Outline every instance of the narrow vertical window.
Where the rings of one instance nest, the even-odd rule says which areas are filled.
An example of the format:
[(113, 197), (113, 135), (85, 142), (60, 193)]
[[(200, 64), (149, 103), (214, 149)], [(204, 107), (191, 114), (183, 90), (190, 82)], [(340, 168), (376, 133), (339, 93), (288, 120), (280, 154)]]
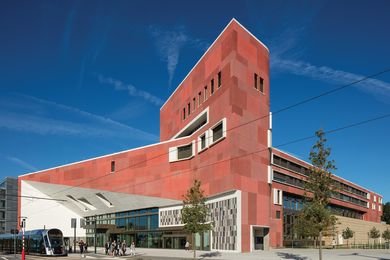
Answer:
[(188, 117), (190, 115), (191, 109), (190, 103), (189, 102), (187, 107), (188, 111)]
[(260, 77), (260, 89), (259, 89), (263, 94), (264, 92), (264, 79)]
[(197, 109), (196, 108), (196, 98), (193, 98), (193, 110)]
[(201, 100), (202, 92), (199, 92), (198, 95), (198, 105), (199, 107), (202, 101)]
[(214, 79), (211, 79), (210, 85), (211, 83), (211, 89), (214, 90)]
[(254, 88), (257, 89), (258, 89), (257, 85), (258, 77), (258, 76), (255, 72), (254, 77)]
[(208, 96), (208, 89), (206, 85), (204, 88), (204, 100), (207, 100)]
[(186, 111), (184, 107), (183, 109), (183, 120), (187, 119), (186, 118)]
[(111, 173), (115, 172), (115, 161), (111, 161)]
[(218, 88), (220, 88), (222, 83), (221, 72), (220, 70), (218, 73)]

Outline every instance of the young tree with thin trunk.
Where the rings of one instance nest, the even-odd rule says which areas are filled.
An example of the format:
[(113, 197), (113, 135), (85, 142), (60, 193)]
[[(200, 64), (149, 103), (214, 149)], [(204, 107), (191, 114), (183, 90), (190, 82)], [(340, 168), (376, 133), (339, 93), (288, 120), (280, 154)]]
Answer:
[(327, 231), (336, 224), (337, 219), (327, 207), (330, 198), (335, 189), (333, 183), (331, 171), (336, 169), (334, 161), (328, 159), (331, 152), (330, 148), (325, 147), (326, 141), (324, 131), (320, 130), (315, 133), (318, 139), (310, 151), (310, 160), (312, 164), (310, 168), (309, 174), (304, 186), (306, 201), (304, 206), (298, 215), (295, 227), (296, 232), (300, 235), (303, 236), (317, 237), (319, 241), (319, 259), (322, 260), (322, 238), (325, 232)]
[(347, 241), (347, 246), (349, 246), (349, 239), (353, 237), (354, 236), (354, 232), (348, 227), (346, 229), (342, 231), (342, 235), (343, 239), (346, 239)]
[(380, 237), (380, 232), (377, 228), (373, 227), (369, 232), (369, 237), (373, 239), (374, 239), (374, 247), (376, 244), (376, 239)]
[(383, 230), (382, 237), (387, 243), (389, 247), (390, 245), (390, 230), (387, 228), (384, 232)]
[(205, 204), (206, 198), (204, 195), (204, 191), (200, 189), (201, 183), (199, 180), (194, 180), (193, 186), (189, 188), (187, 192), (184, 196), (183, 202), (184, 204), (182, 211), (182, 221), (184, 225), (184, 229), (192, 235), (192, 244), (194, 251), (193, 258), (196, 259), (196, 250), (195, 237), (196, 233), (202, 233), (212, 228), (211, 223), (207, 223), (207, 218), (209, 213), (208, 209)]

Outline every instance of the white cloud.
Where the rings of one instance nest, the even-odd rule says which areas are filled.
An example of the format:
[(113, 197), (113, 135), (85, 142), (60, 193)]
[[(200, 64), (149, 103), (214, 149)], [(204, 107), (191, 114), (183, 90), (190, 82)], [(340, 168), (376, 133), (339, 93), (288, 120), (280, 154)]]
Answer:
[[(28, 109), (24, 111), (19, 109), (15, 111), (14, 107), (7, 107), (7, 103), (0, 100), (0, 128), (3, 128), (17, 131), (33, 133), (43, 135), (67, 135), (85, 137), (127, 138), (142, 140), (150, 142), (154, 142), (158, 140), (158, 136), (126, 125), (108, 118), (84, 111), (77, 108), (38, 98), (32, 96), (22, 95), (18, 95), (27, 99), (27, 102), (19, 100), (14, 102), (18, 102), (21, 104), (17, 107), (22, 107), (24, 103), (27, 103), (26, 108), (30, 107), (29, 103), (39, 104), (46, 108), (46, 113), (39, 112), (37, 113)], [(58, 110), (66, 115), (71, 120), (58, 119), (58, 113), (54, 113)], [(78, 117), (82, 120), (75, 121)]]
[[(348, 84), (360, 80), (366, 76), (360, 75), (340, 70), (338, 70), (325, 66), (316, 66), (306, 62), (297, 60), (282, 59), (274, 56), (271, 60), (271, 67), (282, 70), (296, 75), (300, 75), (309, 77), (314, 79), (332, 83), (341, 84)], [(390, 98), (390, 84), (386, 82), (377, 79), (368, 79), (356, 84), (359, 89), (363, 91), (373, 95), (381, 99), (386, 102), (389, 102), (388, 98)]]
[(101, 75), (98, 75), (98, 79), (101, 84), (106, 84), (114, 86), (115, 90), (123, 91), (127, 91), (130, 96), (133, 96), (140, 97), (149, 102), (157, 106), (161, 106), (164, 102), (159, 98), (145, 91), (137, 89), (136, 87), (131, 84), (126, 84), (123, 82), (119, 80), (108, 77), (105, 77)]
[(6, 157), (4, 157), (8, 160), (15, 163), (16, 164), (23, 167), (24, 168), (31, 171), (37, 171), (38, 169), (34, 166), (16, 157), (8, 156)]
[(208, 48), (209, 44), (197, 38), (193, 38), (187, 35), (183, 27), (179, 27), (173, 30), (162, 30), (158, 28), (151, 26), (150, 31), (151, 36), (156, 39), (156, 46), (161, 57), (163, 61), (167, 62), (167, 69), (169, 78), (168, 82), (169, 86), (171, 86), (174, 74), (179, 61), (180, 51), (183, 46), (187, 44), (204, 51)]

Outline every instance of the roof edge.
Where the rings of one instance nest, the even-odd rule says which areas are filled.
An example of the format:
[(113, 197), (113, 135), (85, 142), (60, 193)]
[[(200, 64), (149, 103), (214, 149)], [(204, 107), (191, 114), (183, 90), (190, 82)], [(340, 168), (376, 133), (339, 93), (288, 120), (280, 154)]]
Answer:
[(251, 36), (261, 44), (268, 52), (269, 54), (269, 50), (268, 47), (255, 36), (247, 29), (240, 23), (234, 18), (231, 19), (231, 20), (224, 28), (218, 36), (204, 53), (197, 62), (191, 69), (184, 78), (178, 85), (177, 87), (168, 98), (161, 107), (160, 110), (161, 111), (162, 109), (171, 98), (176, 92), (183, 83), (188, 77), (194, 69), (199, 63), (203, 58), (215, 44), (228, 27), (234, 22), (242, 28)]

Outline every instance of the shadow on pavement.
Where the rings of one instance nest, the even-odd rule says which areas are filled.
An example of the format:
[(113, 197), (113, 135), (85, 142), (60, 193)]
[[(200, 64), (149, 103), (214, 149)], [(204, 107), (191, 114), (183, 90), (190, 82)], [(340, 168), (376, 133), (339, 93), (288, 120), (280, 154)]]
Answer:
[(202, 259), (206, 257), (216, 257), (221, 256), (221, 253), (219, 252), (209, 252), (207, 253), (206, 253), (199, 255)]
[(351, 253), (349, 254), (341, 254), (338, 256), (359, 256), (363, 258), (371, 258), (381, 260), (390, 260), (390, 255), (389, 258), (377, 257), (373, 256), (365, 255), (358, 253)]
[(307, 257), (303, 257), (295, 254), (289, 253), (278, 252), (277, 255), (282, 258), (285, 259), (291, 259), (300, 260), (304, 260), (308, 259)]

